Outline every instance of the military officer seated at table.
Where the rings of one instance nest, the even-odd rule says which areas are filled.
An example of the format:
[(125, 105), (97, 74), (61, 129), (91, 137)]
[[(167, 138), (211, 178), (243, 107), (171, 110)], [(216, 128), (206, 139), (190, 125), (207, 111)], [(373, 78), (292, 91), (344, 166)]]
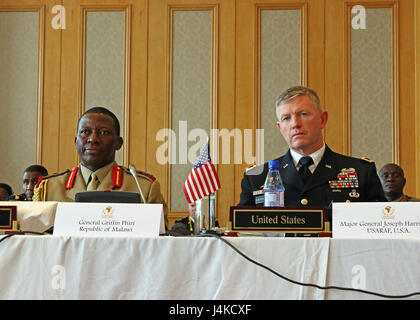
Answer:
[[(286, 206), (329, 206), (331, 202), (354, 202), (386, 201), (382, 187), (373, 161), (366, 158), (355, 158), (336, 153), (325, 144), (322, 132), (327, 123), (328, 117), (328, 112), (322, 109), (318, 95), (312, 89), (300, 86), (296, 86), (288, 89), (280, 95), (276, 101), (277, 126), (289, 147), (288, 153), (278, 158), (281, 177), (285, 188), (284, 202)], [(251, 168), (244, 173), (241, 184), (240, 206), (251, 205), (264, 205), (262, 190), (268, 170), (268, 163), (265, 164)]]
[(181, 219), (175, 221), (173, 225), (170, 230), (170, 234), (175, 235), (190, 235), (194, 234), (194, 226), (196, 207), (196, 203), (194, 202), (188, 204), (188, 209), (189, 215)]
[[(188, 216), (178, 220), (176, 220), (170, 230), (170, 235), (184, 235), (186, 236), (195, 234), (196, 230), (195, 231), (196, 212), (196, 202), (193, 202), (188, 204)], [(219, 229), (219, 223), (216, 219), (215, 222), (215, 227)]]
[(38, 182), (39, 178), (41, 178), (48, 175), (48, 172), (46, 168), (40, 165), (31, 165), (25, 169), (23, 173), (23, 194), (14, 194), (8, 197), (8, 201), (32, 201), (34, 193), (34, 189)]
[[(100, 107), (93, 107), (85, 112), (80, 118), (77, 125), (77, 134), (75, 138), (75, 146), (82, 162), (77, 166), (61, 173), (44, 177), (35, 190), (34, 201), (59, 201), (70, 202), (75, 200), (76, 193), (89, 190), (106, 191), (122, 191), (140, 193), (135, 180), (128, 168), (118, 165), (115, 160), (116, 151), (122, 147), (124, 141), (120, 135), (120, 125), (116, 116), (106, 108)], [(166, 226), (167, 224), (167, 207), (161, 192), (159, 183), (153, 175), (137, 170), (138, 181), (146, 203), (159, 203), (163, 204)]]
[(403, 202), (419, 202), (420, 199), (406, 195), (403, 191), (404, 187), (406, 183), (406, 179), (402, 168), (396, 164), (392, 163), (388, 163), (381, 168), (379, 172), (379, 175), (385, 195), (388, 201)]

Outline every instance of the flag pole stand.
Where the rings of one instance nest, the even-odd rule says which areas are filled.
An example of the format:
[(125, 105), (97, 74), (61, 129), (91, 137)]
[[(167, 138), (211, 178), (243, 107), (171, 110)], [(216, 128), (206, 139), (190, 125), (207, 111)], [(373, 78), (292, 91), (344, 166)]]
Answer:
[[(213, 192), (207, 197), (206, 198), (208, 199), (207, 210), (202, 206), (202, 200), (204, 200), (205, 199), (201, 199), (197, 201), (197, 207), (196, 209), (201, 216), (200, 223), (200, 229), (198, 233), (200, 236), (213, 235), (217, 235), (217, 231), (213, 230), (216, 227), (215, 222), (215, 193)], [(208, 212), (203, 212), (203, 211), (207, 211)]]

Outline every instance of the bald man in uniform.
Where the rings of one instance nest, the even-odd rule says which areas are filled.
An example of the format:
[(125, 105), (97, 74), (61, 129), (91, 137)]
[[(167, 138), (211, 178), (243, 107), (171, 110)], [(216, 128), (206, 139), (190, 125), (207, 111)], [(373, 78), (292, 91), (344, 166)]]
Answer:
[[(373, 161), (365, 158), (359, 159), (339, 154), (333, 151), (325, 144), (322, 133), (328, 119), (328, 112), (321, 109), (319, 97), (312, 89), (300, 86), (296, 86), (288, 89), (279, 96), (276, 102), (277, 126), (289, 146), (289, 150), (283, 157), (278, 158), (280, 173), (285, 189), (284, 201), (286, 206), (328, 206), (332, 202), (357, 202), (386, 201), (379, 178), (376, 172), (376, 167)], [(268, 163), (250, 169), (245, 172), (241, 183), (240, 206), (264, 206), (263, 187), (268, 170)]]
[[(135, 179), (131, 174), (128, 168), (118, 165), (115, 160), (115, 154), (122, 146), (124, 140), (120, 136), (120, 127), (119, 122), (115, 115), (107, 109), (102, 107), (95, 107), (86, 111), (78, 121), (75, 145), (82, 162), (77, 166), (61, 173), (44, 177), (35, 190), (34, 201), (55, 201), (70, 202), (75, 201), (75, 195), (79, 192), (90, 190), (105, 191), (122, 191), (139, 193)], [(167, 226), (167, 206), (161, 193), (159, 183), (153, 175), (137, 170), (137, 178), (146, 203), (162, 203), (164, 209), (165, 223)]]
[(381, 168), (379, 172), (379, 176), (382, 184), (385, 195), (388, 201), (403, 202), (420, 202), (420, 199), (406, 195), (403, 191), (404, 187), (406, 183), (406, 179), (402, 168), (396, 164), (392, 163), (388, 163)]

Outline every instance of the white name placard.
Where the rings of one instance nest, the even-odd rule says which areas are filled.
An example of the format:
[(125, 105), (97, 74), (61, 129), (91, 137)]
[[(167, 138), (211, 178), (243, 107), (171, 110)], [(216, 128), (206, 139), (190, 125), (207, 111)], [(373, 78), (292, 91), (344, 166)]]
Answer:
[(370, 238), (374, 239), (411, 238), (420, 238), (420, 202), (371, 202), (367, 203), (362, 202), (358, 203), (333, 203), (332, 210), (333, 230), (333, 238)]
[(53, 235), (68, 235), (91, 236), (133, 236), (156, 237), (165, 232), (163, 212), (163, 204), (144, 204), (122, 203), (88, 203), (74, 202), (76, 203), (58, 202), (55, 219)]

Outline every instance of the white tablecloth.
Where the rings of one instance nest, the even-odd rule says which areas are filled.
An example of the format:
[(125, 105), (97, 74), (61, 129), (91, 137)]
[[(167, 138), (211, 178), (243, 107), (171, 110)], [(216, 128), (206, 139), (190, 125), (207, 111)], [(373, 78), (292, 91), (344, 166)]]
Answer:
[[(179, 237), (137, 238), (110, 238), (43, 236), (16, 236), (0, 241), (0, 299), (184, 299), (188, 300), (217, 299), (382, 299), (375, 296), (350, 291), (324, 290), (293, 284), (250, 262), (220, 240), (213, 238)], [(321, 285), (351, 287), (360, 283), (365, 284), (365, 289), (391, 295), (399, 295), (420, 291), (420, 273), (418, 269), (420, 250), (420, 240), (363, 240), (319, 238), (290, 238), (228, 237), (227, 240), (252, 259), (293, 280)], [(420, 299), (419, 294), (409, 299)]]

